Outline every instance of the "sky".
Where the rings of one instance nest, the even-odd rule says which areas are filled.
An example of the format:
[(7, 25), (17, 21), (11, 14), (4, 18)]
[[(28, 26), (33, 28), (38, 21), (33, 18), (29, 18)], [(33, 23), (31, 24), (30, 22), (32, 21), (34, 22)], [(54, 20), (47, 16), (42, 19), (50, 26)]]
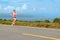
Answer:
[(22, 16), (26, 17), (24, 16), (29, 17), (41, 18), (44, 19), (42, 18), (46, 19), (45, 18), (51, 19), (50, 18), (60, 17), (60, 0), (0, 0), (0, 16), (2, 12), (3, 13), (4, 13), (8, 15), (8, 12), (10, 14), (14, 9), (18, 12), (16, 13), (20, 15), (21, 13), (22, 15)]

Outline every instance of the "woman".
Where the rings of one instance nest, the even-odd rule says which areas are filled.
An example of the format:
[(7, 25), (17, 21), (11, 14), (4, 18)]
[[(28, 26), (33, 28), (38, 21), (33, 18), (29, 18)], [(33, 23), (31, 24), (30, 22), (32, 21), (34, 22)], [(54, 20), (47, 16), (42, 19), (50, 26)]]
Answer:
[(14, 26), (16, 21), (16, 17), (17, 13), (16, 15), (16, 10), (13, 10), (13, 14), (12, 15), (13, 19), (12, 26)]

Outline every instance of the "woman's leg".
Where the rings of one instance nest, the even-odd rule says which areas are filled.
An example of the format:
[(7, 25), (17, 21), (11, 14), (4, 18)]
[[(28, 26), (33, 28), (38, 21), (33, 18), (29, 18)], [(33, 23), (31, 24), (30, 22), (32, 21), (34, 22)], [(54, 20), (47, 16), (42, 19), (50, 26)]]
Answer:
[(13, 18), (12, 26), (14, 26), (16, 21), (16, 18)]

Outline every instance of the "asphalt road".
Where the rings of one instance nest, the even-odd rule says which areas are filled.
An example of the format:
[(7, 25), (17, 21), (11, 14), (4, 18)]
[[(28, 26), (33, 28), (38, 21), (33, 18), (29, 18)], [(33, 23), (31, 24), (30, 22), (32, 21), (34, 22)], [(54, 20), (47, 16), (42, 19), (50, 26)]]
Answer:
[(60, 30), (56, 29), (52, 29), (44, 28), (35, 28), (23, 26), (12, 26), (0, 25), (0, 40), (60, 40)]

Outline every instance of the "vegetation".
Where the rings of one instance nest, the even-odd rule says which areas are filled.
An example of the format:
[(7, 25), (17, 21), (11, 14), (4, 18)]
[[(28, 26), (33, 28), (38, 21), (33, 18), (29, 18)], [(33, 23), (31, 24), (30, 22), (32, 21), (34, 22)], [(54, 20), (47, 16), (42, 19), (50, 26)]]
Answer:
[[(52, 28), (59, 28), (60, 30), (60, 18), (56, 18), (52, 21), (54, 22), (50, 22), (49, 20), (41, 21), (26, 21), (18, 20), (16, 21), (16, 25), (21, 26), (26, 26), (35, 27), (39, 27)], [(12, 20), (0, 19), (0, 24), (2, 24), (11, 25), (12, 21)]]
[(55, 23), (60, 23), (60, 18), (56, 18), (52, 21)]
[(51, 21), (48, 20), (43, 21), (49, 23)]

